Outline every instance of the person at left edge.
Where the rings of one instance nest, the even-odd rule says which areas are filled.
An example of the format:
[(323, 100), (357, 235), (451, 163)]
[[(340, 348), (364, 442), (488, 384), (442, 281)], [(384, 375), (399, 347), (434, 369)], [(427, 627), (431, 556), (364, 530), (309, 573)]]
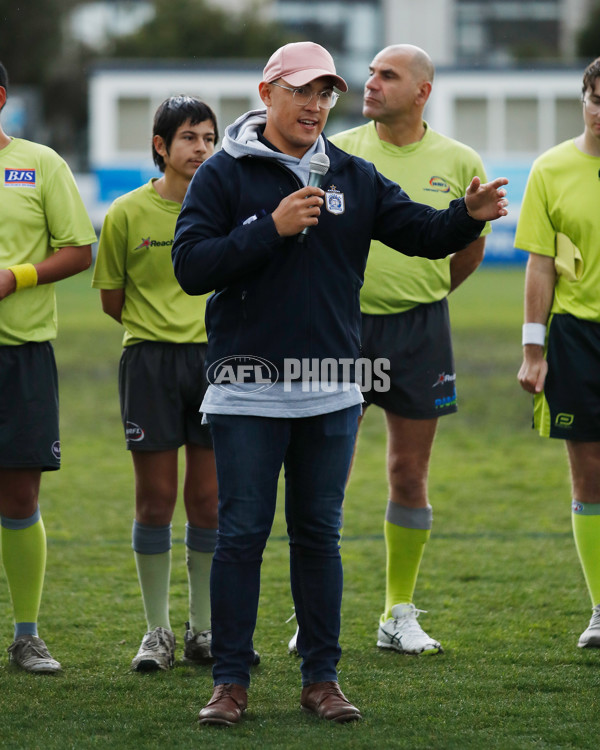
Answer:
[[(299, 627), (298, 651), (302, 659), (301, 708), (325, 719), (340, 722), (360, 720), (361, 712), (342, 695), (337, 678), (342, 580), (339, 535), (343, 499), (362, 400), (359, 387), (342, 365), (360, 357), (360, 289), (372, 237), (400, 250), (435, 258), (456, 251), (475, 240), (487, 221), (506, 214), (505, 177), (484, 184), (474, 177), (465, 194), (443, 211), (412, 202), (399, 186), (378, 173), (372, 164), (343, 152), (321, 136), (331, 107), (347, 86), (328, 51), (313, 42), (297, 42), (278, 49), (266, 64), (258, 92), (266, 108), (246, 113), (227, 129), (222, 150), (195, 173), (183, 203), (172, 251), (176, 277), (190, 295), (216, 290), (207, 303), (208, 374), (223, 358), (241, 373), (259, 372), (246, 364), (250, 355), (271, 364), (283, 377), (266, 390), (235, 377), (226, 389), (210, 384), (202, 406), (212, 429), (219, 488), (219, 529), (211, 573), (211, 595), (215, 691), (199, 716), (201, 724), (238, 724), (246, 707), (259, 594), (262, 553), (272, 526), (280, 469), (284, 464), (292, 591)], [(321, 188), (307, 186), (310, 161), (315, 154), (328, 155), (330, 166)], [(322, 381), (308, 373), (285, 376), (287, 367), (303, 360), (329, 365)], [(311, 229), (302, 244), (297, 237), (306, 227)]]
[[(60, 455), (57, 371), (51, 342), (57, 335), (57, 325), (54, 283), (87, 269), (91, 263), (91, 245), (97, 238), (66, 162), (49, 147), (7, 135), (0, 124), (0, 511), (2, 559), (12, 599), (14, 618), (14, 640), (8, 650), (11, 663), (28, 672), (54, 673), (62, 669), (38, 634), (38, 620), (46, 563), (46, 537), (39, 504), (41, 472), (60, 469)], [(7, 101), (8, 74), (0, 62), (0, 112)]]
[(217, 514), (217, 490), (215, 466), (209, 427), (202, 424), (199, 409), (206, 387), (204, 372), (206, 337), (204, 321), (205, 297), (191, 298), (183, 292), (175, 279), (170, 256), (176, 222), (187, 187), (198, 167), (212, 155), (218, 139), (216, 115), (205, 103), (195, 97), (171, 96), (159, 105), (153, 120), (152, 156), (163, 175), (118, 198), (109, 209), (103, 224), (92, 285), (100, 290), (103, 310), (125, 328), (119, 374), (120, 403), (127, 448), (131, 453), (135, 477), (135, 515), (132, 532), (132, 542), (146, 619), (147, 630), (131, 666), (134, 671), (170, 670), (174, 663), (176, 640), (170, 624), (169, 599), (171, 564), (171, 524), (178, 492), (178, 449), (185, 444), (186, 465), (183, 492), (187, 521), (185, 537), (189, 592), (189, 619), (184, 636), (184, 662), (192, 665), (212, 661), (209, 592), (209, 571), (216, 538)]

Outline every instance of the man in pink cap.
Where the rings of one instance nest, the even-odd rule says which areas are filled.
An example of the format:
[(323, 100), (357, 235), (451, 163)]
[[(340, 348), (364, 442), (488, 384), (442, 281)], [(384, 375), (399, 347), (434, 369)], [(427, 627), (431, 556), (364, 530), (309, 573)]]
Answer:
[[(201, 407), (212, 429), (219, 487), (219, 527), (211, 574), (212, 641), (214, 694), (199, 716), (201, 724), (232, 725), (239, 722), (246, 708), (259, 595), (261, 558), (273, 523), (279, 473), (285, 467), (285, 508), (290, 547), (290, 580), (299, 627), (297, 647), (302, 660), (301, 708), (324, 719), (342, 723), (361, 719), (360, 711), (343, 696), (337, 680), (342, 582), (339, 533), (344, 492), (363, 400), (354, 367), (360, 357), (360, 292), (371, 238), (378, 239), (397, 250), (433, 258), (456, 252), (475, 240), (487, 221), (506, 214), (505, 178), (484, 185), (475, 177), (464, 196), (442, 212), (411, 201), (398, 185), (379, 174), (373, 165), (333, 146), (321, 135), (331, 108), (348, 84), (337, 74), (331, 54), (315, 43), (300, 42), (277, 49), (267, 64), (258, 90), (266, 108), (248, 112), (226, 129), (222, 150), (196, 170), (179, 215), (172, 254), (176, 277), (189, 295), (216, 291), (207, 301), (206, 322), (208, 335), (207, 374), (210, 384)], [(321, 170), (323, 190), (308, 174)]]

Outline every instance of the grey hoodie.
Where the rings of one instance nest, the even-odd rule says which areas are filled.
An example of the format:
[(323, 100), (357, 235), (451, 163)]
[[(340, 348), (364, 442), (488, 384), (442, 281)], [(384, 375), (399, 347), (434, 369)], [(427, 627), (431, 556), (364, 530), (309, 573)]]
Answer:
[(324, 137), (320, 135), (316, 141), (300, 159), (269, 148), (258, 139), (259, 132), (267, 124), (266, 109), (260, 109), (247, 112), (226, 128), (223, 140), (223, 150), (234, 158), (239, 159), (245, 156), (257, 156), (275, 160), (284, 165), (297, 175), (303, 185), (308, 185), (310, 159), (316, 153), (325, 153)]

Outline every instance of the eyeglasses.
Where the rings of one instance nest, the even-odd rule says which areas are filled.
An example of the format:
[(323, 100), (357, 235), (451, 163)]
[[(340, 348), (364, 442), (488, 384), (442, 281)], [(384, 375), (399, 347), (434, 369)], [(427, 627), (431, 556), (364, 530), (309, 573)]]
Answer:
[(313, 99), (316, 95), (320, 107), (324, 109), (329, 109), (334, 107), (339, 97), (339, 94), (330, 89), (319, 92), (314, 92), (304, 87), (293, 88), (282, 85), (272, 81), (271, 84), (283, 89), (292, 92), (294, 104), (300, 107), (306, 107)]
[(582, 96), (582, 101), (585, 107), (589, 113), (593, 115), (600, 114), (600, 102), (597, 101), (595, 102), (590, 101), (590, 99)]

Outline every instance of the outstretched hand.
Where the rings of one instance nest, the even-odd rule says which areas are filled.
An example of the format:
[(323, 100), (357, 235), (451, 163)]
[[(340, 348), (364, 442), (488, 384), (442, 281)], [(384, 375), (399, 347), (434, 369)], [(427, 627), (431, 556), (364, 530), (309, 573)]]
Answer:
[(477, 220), (484, 221), (491, 221), (508, 214), (506, 207), (509, 201), (505, 198), (507, 192), (502, 187), (508, 183), (508, 178), (498, 178), (490, 182), (482, 184), (479, 177), (474, 177), (466, 191), (465, 200), (465, 204), (468, 212), (471, 217)]

